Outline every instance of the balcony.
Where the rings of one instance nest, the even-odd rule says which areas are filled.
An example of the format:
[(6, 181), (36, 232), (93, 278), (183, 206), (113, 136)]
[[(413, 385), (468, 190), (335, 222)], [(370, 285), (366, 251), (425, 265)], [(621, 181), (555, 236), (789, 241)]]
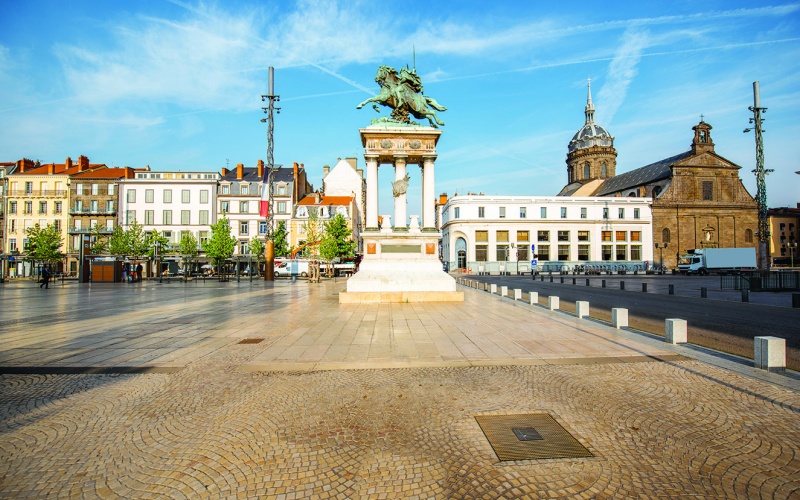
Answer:
[(69, 214), (74, 216), (81, 215), (88, 215), (86, 216), (95, 215), (105, 215), (114, 216), (118, 213), (116, 209), (109, 211), (103, 208), (99, 208), (96, 210), (92, 210), (89, 208), (80, 208), (82, 209), (74, 208), (70, 208)]
[(66, 197), (68, 191), (64, 190), (9, 190), (8, 195), (10, 197), (62, 197), (60, 198)]
[[(81, 227), (81, 228), (70, 227), (68, 230), (68, 234), (90, 234), (95, 232), (96, 228), (85, 228)], [(105, 227), (99, 227), (99, 234), (104, 235), (109, 235), (113, 233), (113, 229), (109, 229)]]

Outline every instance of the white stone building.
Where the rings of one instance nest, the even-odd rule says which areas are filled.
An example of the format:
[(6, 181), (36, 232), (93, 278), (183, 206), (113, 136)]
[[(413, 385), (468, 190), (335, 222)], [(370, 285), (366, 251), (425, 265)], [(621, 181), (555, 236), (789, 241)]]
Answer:
[(442, 258), (451, 270), (464, 269), (473, 272), (530, 272), (532, 263), (540, 271), (572, 269), (576, 266), (603, 266), (616, 270), (621, 268), (642, 270), (653, 262), (651, 198), (488, 196), (471, 194), (451, 197), (443, 207), (441, 223), (442, 237)]
[(323, 192), (325, 196), (354, 198), (355, 205), (350, 222), (353, 232), (353, 236), (359, 245), (357, 251), (361, 251), (361, 241), (359, 237), (360, 233), (363, 228), (364, 214), (364, 207), (366, 196), (366, 181), (363, 170), (357, 168), (357, 158), (338, 159), (337, 163), (332, 169), (327, 165), (323, 167)]

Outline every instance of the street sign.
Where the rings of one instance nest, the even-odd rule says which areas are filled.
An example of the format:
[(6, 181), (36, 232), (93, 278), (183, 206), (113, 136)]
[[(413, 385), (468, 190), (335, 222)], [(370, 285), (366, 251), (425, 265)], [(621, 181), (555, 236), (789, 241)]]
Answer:
[(537, 261), (538, 260), (534, 259), (532, 260), (531, 261), (531, 266), (535, 266), (537, 265)]
[(531, 252), (534, 253), (535, 253), (535, 244), (531, 244)]

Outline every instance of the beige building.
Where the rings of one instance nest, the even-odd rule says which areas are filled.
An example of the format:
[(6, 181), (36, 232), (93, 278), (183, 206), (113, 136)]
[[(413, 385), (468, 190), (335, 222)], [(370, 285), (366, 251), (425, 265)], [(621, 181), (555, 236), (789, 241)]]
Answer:
[(652, 241), (659, 254), (663, 252), (664, 267), (675, 268), (679, 256), (694, 248), (719, 247), (757, 247), (757, 203), (744, 186), (739, 176), (740, 167), (716, 153), (711, 134), (712, 126), (703, 121), (693, 127), (693, 137), (689, 151), (650, 164), (618, 175), (615, 171), (616, 152), (613, 146), (613, 137), (593, 122), (594, 109), (589, 95), (586, 110), (586, 123), (571, 141), (567, 158), (568, 183), (558, 195), (563, 196), (652, 197)]
[(769, 248), (771, 260), (771, 264), (777, 267), (785, 267), (792, 266), (796, 268), (800, 266), (800, 258), (798, 258), (798, 254), (800, 238), (800, 203), (798, 203), (796, 208), (785, 207), (769, 209), (768, 214), (769, 218), (770, 234), (771, 234)]
[(303, 245), (316, 243), (308, 240), (307, 225), (311, 214), (316, 212), (318, 219), (318, 236), (324, 235), (324, 224), (338, 214), (343, 215), (347, 222), (348, 229), (354, 230), (354, 218), (357, 218), (358, 210), (355, 196), (327, 196), (315, 191), (298, 202), (295, 208), (294, 215), (291, 221), (290, 238), (289, 242), (290, 248), (296, 248)]

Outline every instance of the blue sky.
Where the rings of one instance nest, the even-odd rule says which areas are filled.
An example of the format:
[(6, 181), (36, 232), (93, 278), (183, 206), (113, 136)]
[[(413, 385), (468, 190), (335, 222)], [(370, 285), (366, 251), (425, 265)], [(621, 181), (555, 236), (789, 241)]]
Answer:
[[(494, 195), (555, 195), (566, 182), (565, 156), (570, 138), (583, 124), (587, 77), (591, 77), (596, 121), (615, 135), (618, 174), (687, 150), (701, 113), (711, 125), (717, 153), (740, 165), (745, 186), (755, 196), (753, 133), (743, 134), (751, 113), (753, 81), (760, 80), (762, 105), (768, 108), (764, 130), (766, 167), (776, 170), (767, 177), (769, 206), (794, 206), (800, 199), (800, 147), (800, 4), (784, 2), (689, 1), (585, 2), (384, 2), (364, 1), (237, 2), (145, 1), (140, 2), (0, 0), (0, 161), (13, 161), (23, 157), (49, 162), (85, 154), (94, 162), (156, 169), (213, 170), (266, 158), (266, 134), (260, 98), (267, 90), (267, 68), (274, 65), (281, 112), (276, 118), (275, 163), (304, 163), (315, 186), (319, 188), (323, 164), (334, 165), (339, 157), (354, 156), (364, 165), (358, 130), (379, 115), (370, 108), (354, 109), (359, 102), (379, 92), (373, 77), (379, 65), (413, 65), (413, 51), (426, 93), (450, 109), (439, 116), (445, 122), (436, 165), (436, 192), (481, 192)], [(389, 166), (380, 171), (380, 213), (392, 213)], [(412, 167), (408, 214), (419, 214), (419, 170)]]

